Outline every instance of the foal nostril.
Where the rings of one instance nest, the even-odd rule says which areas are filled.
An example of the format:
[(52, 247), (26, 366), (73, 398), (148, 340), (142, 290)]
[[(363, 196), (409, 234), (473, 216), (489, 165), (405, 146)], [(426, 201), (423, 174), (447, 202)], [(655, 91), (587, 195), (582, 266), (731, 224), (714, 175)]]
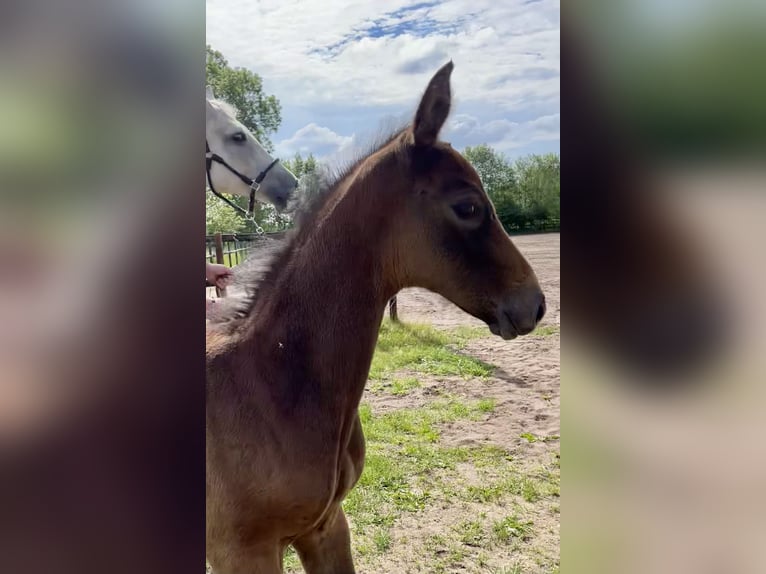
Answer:
[(537, 311), (536, 319), (536, 323), (540, 322), (544, 316), (546, 311), (546, 305), (544, 295), (542, 301), (540, 304)]

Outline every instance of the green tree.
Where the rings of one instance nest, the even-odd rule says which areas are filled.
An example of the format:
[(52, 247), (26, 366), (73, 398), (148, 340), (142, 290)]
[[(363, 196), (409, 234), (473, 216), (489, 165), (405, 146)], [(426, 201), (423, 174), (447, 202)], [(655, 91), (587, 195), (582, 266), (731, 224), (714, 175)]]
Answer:
[(236, 233), (242, 231), (246, 228), (246, 221), (233, 209), (208, 191), (206, 194), (206, 234), (211, 235), (218, 232), (223, 233)]
[(284, 161), (285, 166), (299, 179), (298, 194), (305, 198), (307, 198), (317, 193), (321, 189), (322, 178), (320, 170), (320, 165), (311, 152), (305, 159), (297, 152), (293, 159)]
[(515, 187), (515, 176), (513, 168), (504, 156), (486, 144), (482, 144), (474, 147), (466, 147), (463, 154), (476, 170), (480, 177), (485, 190), (491, 197), (509, 190)]
[(467, 147), (463, 153), (476, 170), (479, 175), (485, 190), (494, 204), (500, 220), (509, 232), (520, 225), (523, 219), (523, 214), (518, 199), (518, 188), (516, 175), (513, 167), (504, 155), (485, 144), (472, 147)]
[(266, 149), (273, 152), (273, 145), (268, 136), (277, 131), (281, 122), (281, 106), (276, 96), (264, 94), (261, 77), (250, 70), (231, 67), (221, 52), (214, 50), (209, 44), (206, 48), (206, 84), (212, 87), (216, 97), (226, 101), (237, 109), (237, 119), (250, 130)]
[(521, 230), (538, 229), (545, 225), (549, 225), (560, 218), (560, 160), (558, 154), (532, 155), (519, 159), (513, 164), (502, 154), (486, 144), (473, 147), (468, 147), (462, 152), (475, 168), (487, 193), (495, 206), (499, 219), (509, 232)]
[(514, 166), (517, 175), (519, 203), (527, 225), (548, 219), (560, 219), (560, 157), (556, 154), (545, 154), (543, 155), (531, 155), (518, 159)]

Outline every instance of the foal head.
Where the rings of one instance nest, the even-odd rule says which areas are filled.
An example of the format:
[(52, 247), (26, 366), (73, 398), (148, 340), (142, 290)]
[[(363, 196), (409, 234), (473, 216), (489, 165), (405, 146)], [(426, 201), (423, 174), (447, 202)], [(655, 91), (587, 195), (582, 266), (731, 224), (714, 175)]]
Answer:
[(450, 62), (439, 70), (431, 80), (420, 102), (413, 124), (392, 141), (382, 155), (396, 163), (395, 169), (403, 176), (404, 185), (391, 187), (390, 207), (395, 211), (393, 236), (394, 272), (400, 286), (411, 285), (424, 287), (441, 294), (467, 312), (487, 323), (492, 333), (508, 339), (531, 332), (545, 313), (545, 299), (532, 268), (514, 245), (502, 226), (476, 172), (467, 160), (447, 143), (438, 141), (438, 135), (449, 113), (451, 104), (450, 76), (454, 65)]
[[(220, 156), (238, 172), (250, 178), (255, 178), (270, 166), (274, 160), (248, 129), (236, 119), (233, 109), (226, 103), (213, 99), (212, 90), (208, 89), (206, 96), (206, 138), (210, 151)], [(280, 163), (276, 163), (265, 175), (255, 196), (260, 201), (270, 203), (280, 210), (285, 208), (298, 183), (296, 177)], [(210, 178), (218, 192), (233, 195), (249, 196), (251, 188), (231, 171), (218, 163), (212, 163), (210, 170)]]

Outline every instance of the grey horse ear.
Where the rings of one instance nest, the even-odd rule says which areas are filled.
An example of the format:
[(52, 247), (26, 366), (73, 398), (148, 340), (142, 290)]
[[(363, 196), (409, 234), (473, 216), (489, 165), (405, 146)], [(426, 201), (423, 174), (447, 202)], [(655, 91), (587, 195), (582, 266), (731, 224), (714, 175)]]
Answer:
[(211, 100), (215, 98), (212, 86), (206, 86), (206, 99)]

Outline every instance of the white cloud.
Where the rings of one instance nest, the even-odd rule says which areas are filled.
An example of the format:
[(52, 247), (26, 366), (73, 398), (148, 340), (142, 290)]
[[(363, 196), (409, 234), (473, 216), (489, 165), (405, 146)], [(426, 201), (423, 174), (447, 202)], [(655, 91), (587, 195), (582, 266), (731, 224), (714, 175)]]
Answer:
[[(347, 126), (337, 112), (342, 109), (348, 117), (380, 118), (393, 110), (412, 111), (431, 74), (449, 59), (454, 60), (453, 91), (456, 99), (455, 114), (481, 107), (483, 129), (492, 134), (502, 132), (504, 123), (520, 117), (557, 115), (560, 97), (559, 0), (445, 0), (440, 2), (417, 0), (388, 0), (384, 3), (355, 0), (328, 2), (322, 0), (207, 0), (207, 23), (208, 43), (225, 54), (231, 64), (250, 68), (262, 76), (266, 92), (275, 94), (283, 104), (284, 130), (274, 140), (292, 141), (296, 129), (310, 120), (337, 134), (368, 130), (375, 125)], [(302, 123), (290, 125), (289, 111), (300, 109)], [(530, 125), (530, 139), (554, 131), (539, 125), (539, 133)]]
[(495, 119), (484, 122), (473, 116), (464, 114), (457, 114), (450, 119), (444, 131), (444, 137), (448, 139), (459, 138), (461, 146), (487, 144), (501, 151), (507, 151), (520, 148), (536, 142), (557, 142), (560, 138), (560, 113), (550, 115), (542, 116), (526, 122), (514, 122), (503, 119)]
[(314, 123), (310, 123), (296, 131), (290, 138), (281, 141), (276, 144), (277, 155), (288, 158), (298, 153), (304, 156), (311, 152), (318, 157), (325, 157), (339, 153), (352, 144), (353, 136), (341, 136), (329, 128), (320, 126)]

